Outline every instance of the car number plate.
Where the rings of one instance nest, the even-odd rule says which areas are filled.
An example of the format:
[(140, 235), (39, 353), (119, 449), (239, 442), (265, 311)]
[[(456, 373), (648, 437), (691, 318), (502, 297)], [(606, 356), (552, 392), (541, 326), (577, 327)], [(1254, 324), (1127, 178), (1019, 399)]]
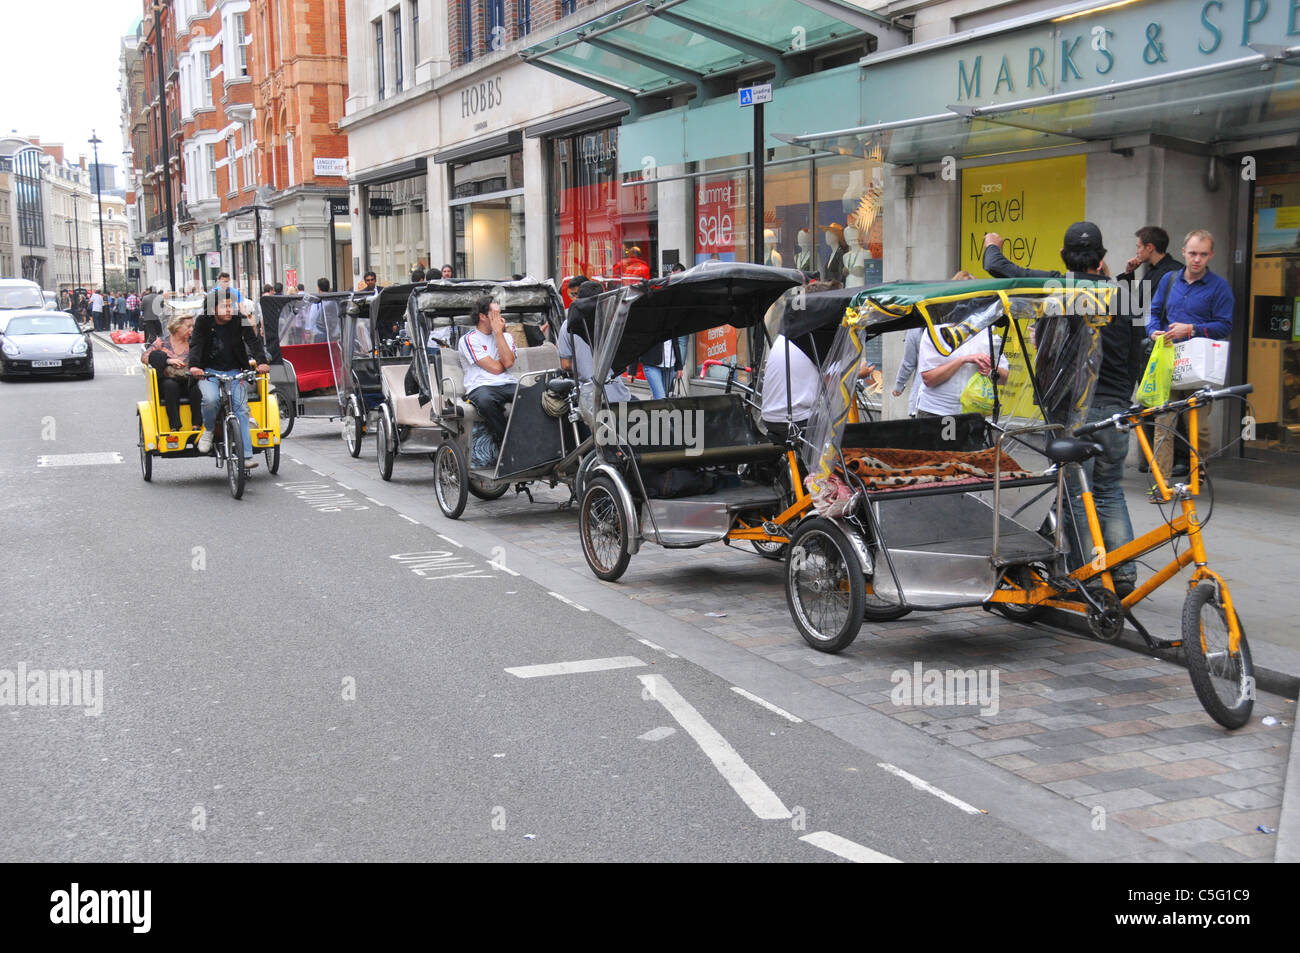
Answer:
[(32, 366), (36, 368), (59, 367), (61, 366), (62, 362), (61, 360), (46, 360), (42, 361), (33, 361)]

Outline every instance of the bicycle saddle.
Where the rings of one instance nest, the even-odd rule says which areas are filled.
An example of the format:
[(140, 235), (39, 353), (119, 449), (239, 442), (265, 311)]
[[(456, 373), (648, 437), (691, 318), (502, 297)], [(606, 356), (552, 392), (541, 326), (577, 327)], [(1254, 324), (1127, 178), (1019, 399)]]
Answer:
[(1103, 452), (1103, 446), (1095, 442), (1074, 437), (1057, 437), (1048, 441), (1043, 453), (1055, 464), (1080, 463)]
[(571, 378), (552, 378), (546, 383), (546, 388), (549, 393), (563, 396), (568, 394), (576, 385), (576, 381)]

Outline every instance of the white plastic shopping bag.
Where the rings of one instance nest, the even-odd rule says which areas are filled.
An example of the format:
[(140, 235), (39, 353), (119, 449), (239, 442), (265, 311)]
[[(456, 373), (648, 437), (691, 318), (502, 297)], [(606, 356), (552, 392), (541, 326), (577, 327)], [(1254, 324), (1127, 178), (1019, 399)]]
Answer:
[(1189, 390), (1206, 386), (1223, 386), (1226, 376), (1230, 342), (1200, 337), (1180, 342), (1175, 345), (1175, 352), (1172, 385), (1173, 389)]

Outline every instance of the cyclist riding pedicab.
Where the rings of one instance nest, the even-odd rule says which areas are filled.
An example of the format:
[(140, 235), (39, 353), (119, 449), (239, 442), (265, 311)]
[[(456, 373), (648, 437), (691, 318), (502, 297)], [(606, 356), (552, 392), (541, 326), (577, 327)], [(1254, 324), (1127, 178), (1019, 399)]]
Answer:
[[(191, 375), (198, 379), (202, 398), (201, 408), (204, 428), (196, 447), (201, 454), (210, 453), (220, 398), (219, 377), (231, 381), (232, 406), (240, 424), (244, 470), (257, 468), (249, 432), (249, 409), (246, 385), (241, 376), (255, 361), (257, 373), (264, 374), (269, 371), (267, 355), (250, 319), (240, 313), (234, 292), (229, 287), (208, 293), (208, 306), (196, 320), (190, 340), (189, 362)], [(235, 448), (227, 448), (227, 452), (233, 457)]]

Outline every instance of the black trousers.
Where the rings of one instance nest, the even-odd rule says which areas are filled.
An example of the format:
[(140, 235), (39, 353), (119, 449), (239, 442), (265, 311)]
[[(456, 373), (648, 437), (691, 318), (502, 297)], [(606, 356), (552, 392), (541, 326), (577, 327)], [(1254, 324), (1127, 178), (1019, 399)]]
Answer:
[(505, 407), (512, 402), (515, 394), (515, 385), (510, 384), (480, 386), (466, 394), (466, 399), (475, 406), (486, 425), (498, 444), (502, 441), (507, 423)]
[(159, 379), (160, 398), (164, 403), (172, 431), (179, 430), (181, 425), (179, 402), (182, 396), (188, 397), (190, 403), (192, 422), (198, 422), (201, 403), (201, 395), (197, 381), (194, 377), (178, 378), (164, 376)]

